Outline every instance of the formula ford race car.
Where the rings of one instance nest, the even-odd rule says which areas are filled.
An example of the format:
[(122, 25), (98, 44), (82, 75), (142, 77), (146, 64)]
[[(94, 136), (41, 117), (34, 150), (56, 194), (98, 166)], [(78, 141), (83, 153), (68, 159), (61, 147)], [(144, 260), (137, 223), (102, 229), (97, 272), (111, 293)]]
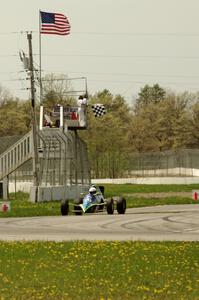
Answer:
[(97, 187), (95, 186), (91, 186), (90, 190), (89, 188), (89, 193), (84, 195), (82, 193), (79, 199), (74, 200), (74, 203), (72, 204), (67, 200), (63, 200), (61, 203), (61, 213), (63, 216), (69, 214), (69, 206), (72, 205), (73, 207), (72, 213), (73, 211), (75, 215), (81, 215), (84, 213), (93, 213), (102, 212), (106, 210), (108, 214), (113, 214), (115, 206), (117, 210), (118, 214), (125, 214), (126, 208), (126, 200), (122, 197), (114, 197), (106, 199), (104, 197), (104, 187), (102, 186)]

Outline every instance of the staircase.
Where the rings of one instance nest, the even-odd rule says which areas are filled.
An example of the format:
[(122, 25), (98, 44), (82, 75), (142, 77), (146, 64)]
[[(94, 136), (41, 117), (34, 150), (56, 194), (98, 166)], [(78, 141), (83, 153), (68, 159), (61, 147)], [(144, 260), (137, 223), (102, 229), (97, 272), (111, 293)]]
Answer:
[(53, 128), (40, 131), (40, 151), (39, 155), (40, 161), (40, 185), (53, 185), (51, 186), (59, 185), (66, 185), (77, 184), (77, 178), (75, 178), (75, 173), (77, 160), (75, 156), (75, 149), (74, 151), (75, 143), (75, 139), (74, 135), (69, 132), (65, 133), (61, 130), (57, 128)]
[(24, 136), (22, 138), (0, 155), (0, 180), (1, 180), (10, 174), (22, 165), (27, 161), (32, 158), (33, 154), (32, 133), (32, 131), (31, 131)]
[[(64, 133), (63, 131), (57, 128), (50, 128), (38, 132), (38, 153), (40, 168), (39, 172), (40, 182), (41, 185), (49, 185), (77, 184), (78, 182), (82, 184), (85, 181), (89, 180), (89, 168), (87, 158), (87, 149), (85, 143), (71, 132)], [(32, 131), (30, 131), (0, 155), (0, 181), (5, 178), (20, 167), (29, 160), (34, 158), (34, 152)]]
[[(90, 181), (90, 174), (88, 161), (86, 144), (73, 132), (64, 132), (57, 128), (49, 128), (49, 129), (38, 131), (38, 137), (39, 179), (39, 186), (32, 186), (30, 194), (30, 200), (34, 202), (39, 201), (47, 201), (64, 199), (67, 197), (70, 199), (78, 196), (81, 192), (85, 192), (88, 188)], [(32, 131), (30, 131), (0, 155), (0, 179), (6, 187), (8, 181), (7, 177), (28, 161), (34, 158), (34, 149)], [(33, 177), (33, 167), (29, 171)], [(4, 195), (5, 200), (8, 197)]]

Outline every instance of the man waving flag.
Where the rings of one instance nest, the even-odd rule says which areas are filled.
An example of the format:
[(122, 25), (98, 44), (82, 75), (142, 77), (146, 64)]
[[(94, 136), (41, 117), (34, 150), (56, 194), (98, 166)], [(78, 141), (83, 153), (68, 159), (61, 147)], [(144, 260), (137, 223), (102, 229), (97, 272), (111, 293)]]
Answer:
[(66, 35), (70, 34), (70, 24), (67, 17), (65, 15), (58, 13), (52, 13), (40, 11), (41, 20), (40, 33), (43, 34), (49, 34)]

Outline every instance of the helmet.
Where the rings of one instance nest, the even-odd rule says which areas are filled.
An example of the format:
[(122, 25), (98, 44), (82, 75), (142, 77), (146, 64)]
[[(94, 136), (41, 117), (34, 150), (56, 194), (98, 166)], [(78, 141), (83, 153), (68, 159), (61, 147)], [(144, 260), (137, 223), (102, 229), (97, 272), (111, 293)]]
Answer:
[(89, 190), (90, 195), (91, 194), (95, 194), (97, 190), (96, 189), (94, 186), (91, 186)]

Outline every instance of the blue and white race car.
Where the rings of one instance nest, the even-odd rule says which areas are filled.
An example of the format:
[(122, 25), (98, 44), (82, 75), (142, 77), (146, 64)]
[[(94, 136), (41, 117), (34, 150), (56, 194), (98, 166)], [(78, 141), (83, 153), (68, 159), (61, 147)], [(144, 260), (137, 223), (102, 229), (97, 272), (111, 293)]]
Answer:
[[(81, 195), (79, 198), (74, 201), (73, 208), (73, 212), (77, 215), (81, 215), (84, 213), (93, 213), (102, 212), (106, 210), (108, 214), (112, 214), (114, 213), (115, 205), (117, 210), (118, 214), (125, 214), (126, 208), (126, 200), (122, 197), (114, 197), (106, 199), (104, 197), (104, 187), (102, 186), (97, 187), (93, 185), (89, 188), (89, 192), (85, 195)], [(69, 213), (69, 205), (70, 205), (68, 200), (65, 200), (61, 202), (61, 214), (64, 215), (68, 215)]]

